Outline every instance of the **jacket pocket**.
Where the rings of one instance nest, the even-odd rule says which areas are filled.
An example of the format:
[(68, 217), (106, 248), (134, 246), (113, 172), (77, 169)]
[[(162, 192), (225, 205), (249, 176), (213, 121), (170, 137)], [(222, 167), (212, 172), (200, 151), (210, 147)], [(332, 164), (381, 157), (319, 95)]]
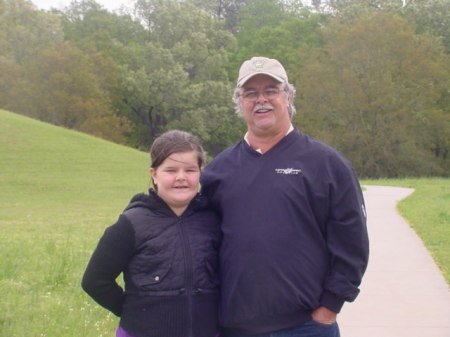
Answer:
[(198, 264), (194, 272), (194, 281), (195, 279), (194, 287), (198, 289), (204, 289), (202, 290), (211, 289), (209, 290), (217, 289), (219, 285), (218, 264), (216, 261), (216, 256), (207, 257), (202, 259)]
[(211, 284), (214, 288), (219, 286), (219, 279), (218, 262), (218, 258), (215, 256), (211, 258), (206, 260), (206, 265), (205, 263), (207, 275), (209, 276), (209, 280), (211, 281)]
[(136, 256), (130, 268), (131, 277), (136, 285), (138, 287), (145, 290), (162, 290), (161, 285), (166, 278), (173, 267), (175, 251), (172, 247), (167, 247), (167, 249), (161, 252), (156, 253), (147, 252), (145, 251)]

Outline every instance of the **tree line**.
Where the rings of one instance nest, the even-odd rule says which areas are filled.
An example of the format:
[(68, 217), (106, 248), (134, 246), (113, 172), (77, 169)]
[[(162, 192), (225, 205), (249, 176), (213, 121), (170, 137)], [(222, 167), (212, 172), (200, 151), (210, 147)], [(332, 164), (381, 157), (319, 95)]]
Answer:
[(450, 7), (447, 0), (425, 0), (404, 2), (400, 0), (315, 0), (305, 5), (299, 0), (136, 0), (133, 10), (110, 12), (93, 0), (74, 1), (64, 10), (40, 11), (28, 0), (0, 0), (0, 107), (57, 125), (89, 133), (119, 143), (145, 150), (156, 136), (168, 129), (177, 128), (192, 132), (201, 138), (209, 155), (213, 156), (242, 137), (246, 125), (234, 113), (231, 97), (240, 63), (253, 56), (275, 57), (284, 64), (297, 91), (295, 104), (298, 109), (293, 122), (299, 129), (335, 147), (347, 156), (361, 177), (449, 176), (450, 172), (450, 61)]

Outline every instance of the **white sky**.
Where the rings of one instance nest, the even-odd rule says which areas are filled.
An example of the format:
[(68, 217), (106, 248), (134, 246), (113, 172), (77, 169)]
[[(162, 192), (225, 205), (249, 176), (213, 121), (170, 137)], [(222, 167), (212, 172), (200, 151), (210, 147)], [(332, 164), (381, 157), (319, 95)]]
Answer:
[[(32, 3), (36, 5), (40, 9), (50, 10), (50, 8), (63, 9), (68, 6), (72, 0), (31, 0)], [(135, 1), (129, 0), (94, 0), (98, 3), (110, 11), (118, 9), (122, 7), (130, 8)]]
[[(60, 9), (64, 9), (66, 7), (70, 4), (72, 0), (29, 0), (32, 2), (40, 9), (48, 10), (52, 8)], [(94, 0), (98, 3), (107, 9), (111, 11), (119, 9), (122, 7), (129, 9), (133, 9), (135, 1), (133, 0)], [(306, 0), (302, 2), (309, 5), (310, 0)], [(408, 1), (404, 0), (402, 1)]]

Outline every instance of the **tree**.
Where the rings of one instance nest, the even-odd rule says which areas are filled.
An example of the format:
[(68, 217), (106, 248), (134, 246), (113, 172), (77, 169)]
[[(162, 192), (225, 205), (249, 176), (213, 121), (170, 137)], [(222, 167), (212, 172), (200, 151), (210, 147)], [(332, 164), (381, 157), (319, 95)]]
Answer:
[(21, 97), (18, 95), (25, 82), (26, 72), (23, 71), (23, 60), (34, 55), (38, 49), (51, 48), (56, 44), (63, 40), (63, 34), (58, 17), (53, 14), (37, 11), (30, 1), (20, 0), (0, 1), (0, 107), (14, 110)]
[(135, 122), (137, 134), (134, 145), (148, 146), (154, 138), (162, 132), (170, 120), (182, 112), (183, 104), (186, 100), (186, 96), (185, 89), (188, 85), (188, 75), (176, 61), (168, 50), (149, 42), (136, 51), (143, 56), (136, 55), (136, 58), (139, 62), (138, 67), (132, 68), (126, 65), (121, 67), (120, 84), (120, 88), (122, 97), (126, 106), (129, 110), (129, 119)]
[(125, 133), (130, 131), (130, 126), (127, 119), (112, 114), (107, 93), (101, 88), (100, 81), (95, 75), (96, 64), (91, 63), (91, 59), (76, 47), (67, 42), (59, 44), (52, 49), (44, 49), (28, 59), (24, 65), (27, 76), (27, 83), (21, 91), (21, 99), (16, 111), (53, 124), (90, 133), (100, 137), (121, 143), (125, 142)]
[(444, 47), (447, 54), (450, 54), (450, 8), (448, 0), (422, 0), (418, 1), (409, 1), (408, 5), (400, 12), (404, 15), (415, 22), (417, 27), (416, 32), (423, 35), (425, 33), (437, 37), (441, 42)]
[(25, 57), (33, 55), (36, 49), (51, 47), (63, 40), (63, 33), (60, 24), (59, 18), (53, 14), (41, 11), (37, 11), (34, 6), (30, 1), (22, 0), (7, 0), (1, 2), (0, 9), (0, 54), (20, 64)]
[[(259, 29), (245, 32), (245, 36), (244, 41), (239, 40), (241, 46), (233, 56), (232, 61), (229, 65), (231, 71), (235, 74), (240, 65), (244, 60), (249, 59), (254, 56), (264, 56), (277, 59), (287, 68), (291, 68), (296, 69), (301, 67), (303, 60), (298, 57), (298, 49), (310, 50), (308, 49), (319, 46), (324, 42), (320, 30), (322, 23), (323, 16), (304, 11), (301, 17), (288, 14), (281, 22), (274, 26), (265, 26)], [(238, 38), (242, 37), (239, 34)], [(245, 41), (248, 37), (247, 43)]]
[(235, 114), (231, 99), (232, 86), (227, 83), (216, 81), (205, 81), (189, 86), (189, 98), (185, 111), (175, 119), (170, 121), (167, 127), (169, 129), (174, 128), (188, 130), (201, 138), (203, 144), (209, 155), (214, 156), (241, 138), (246, 129), (242, 119)]
[[(120, 15), (108, 11), (94, 1), (90, 0), (83, 1), (73, 1), (69, 7), (63, 12), (58, 12), (61, 18), (66, 40), (75, 45), (87, 55), (96, 66), (90, 69), (93, 73), (100, 87), (108, 96), (110, 112), (118, 118), (124, 117), (128, 120), (135, 120), (134, 116), (129, 114), (130, 109), (127, 105), (123, 96), (125, 91), (120, 88), (123, 69), (133, 67), (140, 62), (136, 57), (135, 49), (142, 49), (148, 38), (148, 33), (138, 20), (125, 13)], [(135, 132), (128, 132), (129, 137)]]
[(213, 18), (224, 23), (224, 27), (229, 31), (234, 34), (238, 31), (236, 27), (239, 20), (239, 9), (246, 5), (247, 0), (190, 0), (194, 5), (203, 9), (210, 13)]
[[(136, 13), (148, 30), (148, 37), (146, 43), (127, 46), (128, 61), (121, 67), (120, 78), (120, 92), (124, 103), (122, 112), (136, 124), (132, 142), (136, 146), (147, 147), (153, 139), (168, 128), (178, 125), (188, 131), (207, 130), (212, 132), (218, 119), (211, 120), (210, 115), (194, 112), (203, 111), (202, 102), (206, 91), (201, 89), (203, 83), (208, 83), (211, 88), (223, 87), (228, 81), (225, 65), (228, 61), (228, 50), (233, 47), (234, 38), (205, 12), (200, 11), (190, 3), (171, 1), (142, 1), (137, 2)], [(176, 122), (183, 119), (187, 114), (196, 120), (196, 125), (189, 123), (181, 125)], [(223, 97), (215, 97), (219, 101), (223, 101)], [(215, 90), (222, 96), (223, 91)], [(193, 107), (194, 102), (201, 106)]]
[(298, 57), (298, 49), (308, 50), (323, 44), (320, 29), (326, 22), (327, 17), (321, 14), (313, 13), (298, 0), (268, 1), (260, 1), (248, 0), (245, 6), (241, 7), (239, 11), (239, 21), (237, 25), (237, 33), (238, 49), (232, 55), (227, 67), (230, 78), (236, 78), (237, 71), (243, 61), (254, 56), (264, 56), (278, 59), (289, 70), (301, 68), (303, 60)]
[(114, 53), (120, 52), (120, 46), (143, 43), (148, 38), (148, 33), (138, 20), (127, 14), (121, 14), (111, 13), (92, 0), (86, 0), (84, 1), (73, 1), (67, 10), (59, 14), (61, 18), (64, 31), (64, 36), (66, 40), (70, 40), (82, 49), (91, 48), (95, 47), (96, 50), (100, 50), (111, 55), (117, 55)]
[(13, 59), (0, 55), (0, 107), (7, 110), (16, 111), (17, 103), (21, 101), (21, 97), (20, 88), (23, 88), (25, 85), (25, 77), (23, 69), (21, 65), (20, 65)]
[[(297, 98), (298, 115), (294, 121), (305, 131), (335, 146), (347, 155), (361, 176), (370, 177), (393, 177), (411, 175), (449, 175), (448, 155), (437, 155), (448, 151), (448, 145), (442, 139), (449, 139), (449, 115), (440, 109), (439, 102), (443, 97), (444, 88), (448, 88), (448, 61), (435, 40), (414, 34), (414, 28), (398, 15), (380, 12), (363, 15), (351, 22), (333, 24), (326, 28), (324, 33), (326, 45), (303, 56), (307, 59), (304, 68), (295, 75), (295, 82), (301, 89)], [(439, 136), (435, 135), (439, 125)]]
[(372, 12), (381, 11), (400, 15), (405, 17), (416, 25), (416, 33), (421, 34), (428, 34), (438, 38), (444, 46), (447, 53), (450, 53), (450, 8), (448, 0), (350, 0), (314, 0), (312, 3), (316, 9), (344, 21), (354, 19), (363, 14), (367, 14)]
[(189, 75), (190, 80), (197, 81), (210, 79), (219, 80), (227, 80), (227, 75), (224, 69), (227, 61), (228, 51), (234, 47), (234, 37), (222, 27), (220, 23), (212, 19), (207, 13), (200, 11), (190, 3), (165, 0), (161, 1), (146, 1), (140, 0), (137, 4), (137, 10), (139, 17), (149, 29), (149, 41), (157, 44), (171, 52), (176, 60)]
[(403, 0), (311, 0), (312, 4), (315, 8), (318, 11), (330, 14), (345, 20), (355, 18), (363, 14), (374, 11), (381, 11), (394, 12), (403, 6)]

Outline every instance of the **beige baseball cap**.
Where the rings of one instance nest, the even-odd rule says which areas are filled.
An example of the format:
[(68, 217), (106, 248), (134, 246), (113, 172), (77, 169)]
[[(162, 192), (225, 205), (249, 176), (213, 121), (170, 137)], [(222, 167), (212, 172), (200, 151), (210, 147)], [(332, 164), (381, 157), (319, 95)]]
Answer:
[(249, 60), (245, 61), (241, 66), (237, 82), (237, 86), (240, 87), (246, 83), (249, 79), (256, 75), (260, 74), (264, 74), (269, 76), (280, 82), (288, 82), (288, 77), (286, 72), (284, 68), (281, 63), (277, 60), (264, 57), (254, 57)]

